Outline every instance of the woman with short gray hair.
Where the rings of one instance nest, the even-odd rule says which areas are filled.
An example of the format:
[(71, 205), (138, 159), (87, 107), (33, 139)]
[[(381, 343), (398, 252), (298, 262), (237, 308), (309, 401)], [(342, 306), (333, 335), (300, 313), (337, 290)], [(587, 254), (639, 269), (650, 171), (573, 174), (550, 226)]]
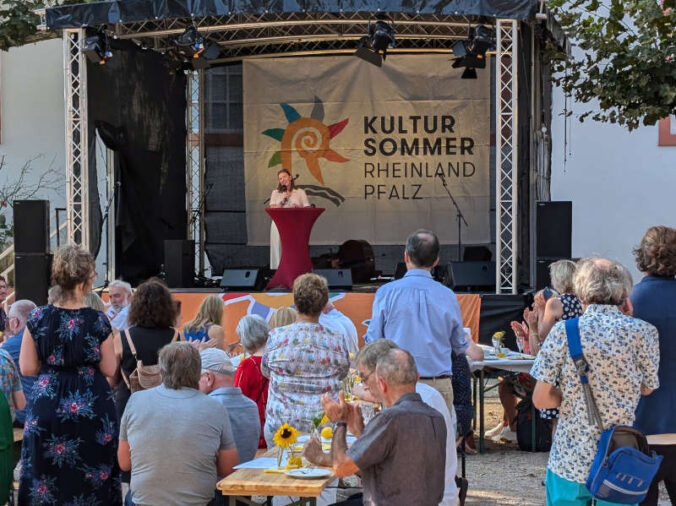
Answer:
[(535, 355), (556, 322), (560, 320), (567, 320), (581, 316), (583, 311), (579, 298), (575, 293), (573, 280), (576, 270), (576, 264), (570, 260), (560, 260), (552, 263), (549, 267), (552, 287), (559, 295), (554, 294), (546, 297), (547, 289), (537, 295), (535, 301), (535, 309), (528, 321), (529, 325), (529, 332), (535, 339), (531, 339), (531, 353)]
[(236, 332), (245, 351), (251, 355), (240, 362), (234, 377), (234, 386), (240, 388), (243, 394), (253, 400), (258, 406), (261, 428), (261, 432), (259, 440), (259, 448), (266, 448), (266, 443), (263, 432), (265, 421), (265, 412), (267, 404), (269, 380), (261, 372), (261, 365), (262, 357), (269, 335), (268, 323), (258, 315), (247, 315), (241, 319), (237, 326)]

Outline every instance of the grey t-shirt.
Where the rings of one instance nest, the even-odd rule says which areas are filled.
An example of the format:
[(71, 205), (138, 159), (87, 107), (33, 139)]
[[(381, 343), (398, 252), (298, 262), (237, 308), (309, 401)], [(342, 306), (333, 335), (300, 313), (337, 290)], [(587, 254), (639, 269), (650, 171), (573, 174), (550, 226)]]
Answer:
[(174, 390), (161, 385), (155, 388), (138, 392), (131, 396), (121, 420), (120, 439), (130, 444), (132, 470), (130, 486), (134, 503), (138, 506), (174, 505), (179, 506), (204, 506), (213, 499), (217, 478), (216, 458), (219, 450), (234, 449), (235, 444), (226, 410), (220, 403), (195, 389), (185, 388)]
[(226, 408), (230, 421), (233, 435), (238, 451), (240, 463), (247, 462), (253, 459), (258, 448), (258, 444), (261, 432), (261, 427), (259, 413), (257, 404), (252, 400), (244, 396), (240, 388), (233, 387), (229, 388), (219, 388), (209, 393), (209, 397), (217, 400)]
[(362, 434), (347, 451), (347, 455), (354, 461), (362, 473), (365, 505), (411, 506), (436, 506), (441, 502), (444, 490), (446, 431), (446, 426), (443, 416), (436, 410), (425, 404), (417, 393), (404, 394), (391, 408), (386, 409), (369, 423)]

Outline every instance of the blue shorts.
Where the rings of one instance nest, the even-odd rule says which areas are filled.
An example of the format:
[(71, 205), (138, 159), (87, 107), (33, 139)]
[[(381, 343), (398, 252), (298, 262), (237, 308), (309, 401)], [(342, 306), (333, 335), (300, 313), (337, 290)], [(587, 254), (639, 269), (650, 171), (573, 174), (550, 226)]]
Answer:
[(584, 484), (582, 484), (565, 479), (555, 474), (547, 468), (546, 477), (546, 506), (590, 506), (594, 504), (597, 506), (611, 506), (619, 504), (603, 501), (598, 499), (593, 503), (594, 499)]

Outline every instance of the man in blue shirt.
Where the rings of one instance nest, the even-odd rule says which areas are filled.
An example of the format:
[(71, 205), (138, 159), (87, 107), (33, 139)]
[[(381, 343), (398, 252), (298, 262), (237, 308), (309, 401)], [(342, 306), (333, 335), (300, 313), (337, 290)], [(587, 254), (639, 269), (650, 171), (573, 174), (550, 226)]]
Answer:
[[(20, 300), (13, 303), (10, 308), (7, 318), (6, 331), (10, 337), (2, 344), (2, 349), (9, 353), (16, 366), (19, 371), (19, 357), (22, 338), (24, 329), (29, 315), (32, 310), (36, 308), (35, 304), (29, 300)], [(31, 393), (36, 377), (19, 375), (26, 399), (26, 409), (16, 411), (15, 423), (19, 426), (23, 426), (26, 412), (32, 401)]]
[(220, 402), (226, 409), (241, 463), (253, 460), (258, 447), (259, 438), (261, 433), (261, 424), (257, 404), (242, 393), (241, 389), (233, 386), (235, 370), (228, 356), (223, 350), (215, 348), (207, 348), (200, 353), (202, 364), (202, 372), (199, 383), (199, 390)]
[(465, 353), (474, 360), (483, 360), (483, 350), (464, 336), (462, 317), (456, 295), (451, 290), (432, 278), (431, 269), (439, 263), (439, 240), (432, 231), (420, 229), (410, 235), (407, 240), (404, 258), (408, 273), (401, 279), (387, 284), (378, 289), (373, 303), (372, 316), (365, 338), (367, 343), (380, 338), (390, 339), (413, 356), (420, 374), (420, 381), (433, 387), (441, 393), (450, 411), (453, 407), (451, 352)]

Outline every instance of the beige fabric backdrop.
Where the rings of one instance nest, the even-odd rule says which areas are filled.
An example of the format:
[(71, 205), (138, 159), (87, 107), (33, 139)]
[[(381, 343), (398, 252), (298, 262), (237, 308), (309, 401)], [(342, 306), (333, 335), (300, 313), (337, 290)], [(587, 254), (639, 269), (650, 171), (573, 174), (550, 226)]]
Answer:
[(437, 231), (442, 242), (453, 243), (456, 239), (455, 211), (436, 173), (443, 172), (451, 191), (465, 214), (469, 227), (463, 229), (463, 242), (489, 242), (490, 185), (489, 181), (490, 137), (489, 70), (478, 70), (478, 80), (460, 80), (461, 71), (452, 69), (448, 55), (391, 55), (380, 69), (353, 56), (291, 58), (245, 61), (243, 69), (244, 99), (244, 140), (248, 241), (252, 245), (268, 245), (270, 219), (264, 211), (266, 202), (277, 183), (277, 171), (285, 166), (297, 177), (296, 184), (304, 188), (311, 203), (327, 209), (314, 226), (311, 244), (339, 244), (348, 239), (365, 239), (374, 244), (401, 244), (409, 232), (422, 226)]

